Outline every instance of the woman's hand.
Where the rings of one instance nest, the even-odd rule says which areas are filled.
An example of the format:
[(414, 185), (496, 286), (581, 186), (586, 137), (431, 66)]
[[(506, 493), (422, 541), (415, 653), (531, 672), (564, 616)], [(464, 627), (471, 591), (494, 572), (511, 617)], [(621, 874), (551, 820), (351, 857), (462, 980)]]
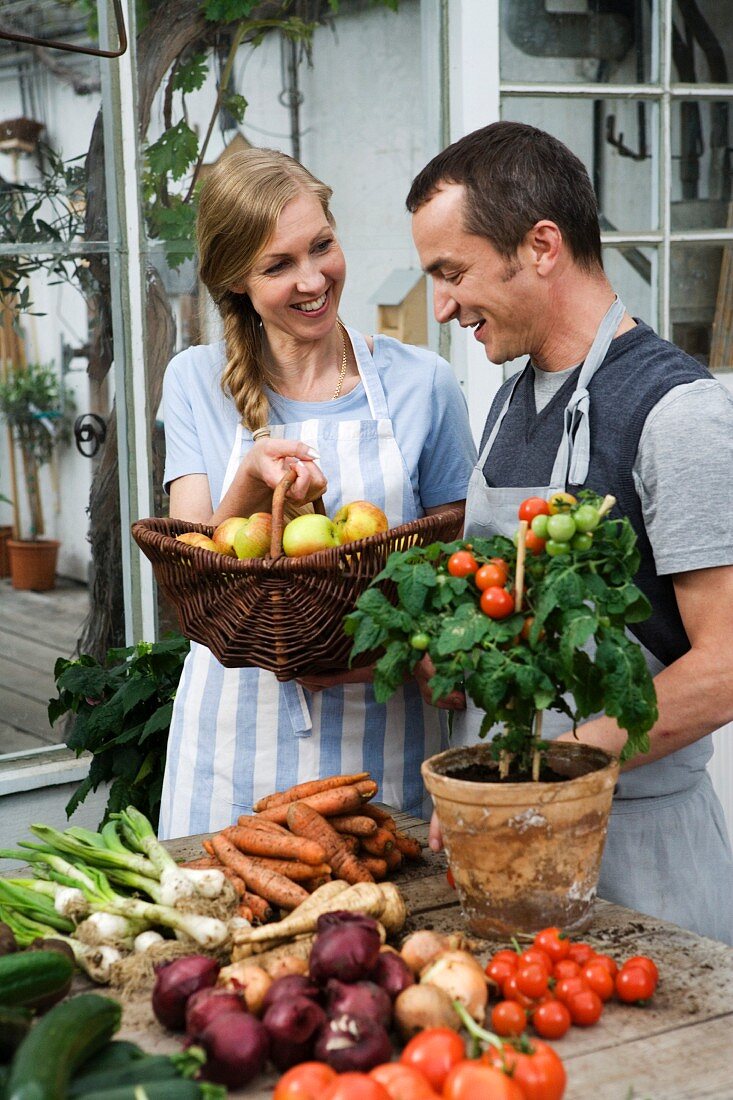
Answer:
[(293, 470), (297, 478), (286, 494), (290, 500), (299, 504), (312, 502), (323, 495), (327, 487), (327, 480), (315, 462), (320, 456), (305, 443), (300, 441), (267, 438), (259, 440), (254, 444), (240, 466), (246, 476), (259, 482), (270, 490), (274, 490), (289, 470)]
[(432, 691), (429, 686), (429, 680), (436, 674), (436, 669), (427, 652), (414, 667), (413, 674), (425, 702), (440, 709), (461, 710), (466, 710), (466, 699), (464, 693), (456, 689), (443, 698), (433, 703)]

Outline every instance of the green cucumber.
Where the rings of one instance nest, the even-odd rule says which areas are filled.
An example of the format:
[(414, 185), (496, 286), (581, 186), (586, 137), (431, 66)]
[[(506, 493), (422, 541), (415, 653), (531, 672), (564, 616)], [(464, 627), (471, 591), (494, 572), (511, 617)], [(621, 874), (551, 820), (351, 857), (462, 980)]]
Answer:
[(137, 1044), (126, 1040), (112, 1040), (81, 1066), (75, 1077), (75, 1081), (90, 1074), (118, 1067), (126, 1067), (137, 1060), (146, 1059), (150, 1056)]
[(185, 1079), (179, 1078), (171, 1081), (157, 1081), (135, 1085), (129, 1085), (86, 1094), (84, 1100), (205, 1100), (212, 1100), (216, 1097), (226, 1098), (226, 1089)]
[(56, 1005), (38, 1020), (18, 1049), (11, 1065), (10, 1077), (6, 1087), (5, 1100), (65, 1100), (68, 1083), (76, 1068), (93, 1055), (107, 1043), (120, 1026), (122, 1010), (117, 1001), (90, 992), (73, 997)]
[(66, 994), (70, 986), (75, 966), (67, 956), (55, 951), (38, 951), (18, 952), (0, 957), (0, 1005), (19, 1006), (32, 1006)]
[(11, 1008), (7, 1006), (0, 1005), (0, 1063), (10, 1062), (17, 1048), (30, 1030), (32, 1018), (31, 1010), (24, 1008)]
[(163, 1080), (181, 1079), (180, 1071), (167, 1055), (151, 1055), (128, 1063), (127, 1065), (114, 1067), (78, 1076), (72, 1081), (67, 1090), (68, 1100), (128, 1084), (143, 1084), (154, 1081)]

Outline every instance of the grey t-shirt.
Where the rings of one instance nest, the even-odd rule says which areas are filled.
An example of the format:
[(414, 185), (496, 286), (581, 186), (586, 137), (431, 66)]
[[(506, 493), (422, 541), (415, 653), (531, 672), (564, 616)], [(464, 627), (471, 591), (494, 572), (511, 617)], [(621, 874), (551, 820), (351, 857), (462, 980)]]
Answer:
[[(645, 422), (632, 472), (659, 575), (672, 574), (696, 569), (733, 564), (733, 395), (716, 379), (699, 379), (670, 389), (652, 409)], [(575, 367), (556, 372), (545, 372), (533, 364), (536, 409), (538, 413), (547, 405)], [(694, 509), (684, 503), (695, 500)]]

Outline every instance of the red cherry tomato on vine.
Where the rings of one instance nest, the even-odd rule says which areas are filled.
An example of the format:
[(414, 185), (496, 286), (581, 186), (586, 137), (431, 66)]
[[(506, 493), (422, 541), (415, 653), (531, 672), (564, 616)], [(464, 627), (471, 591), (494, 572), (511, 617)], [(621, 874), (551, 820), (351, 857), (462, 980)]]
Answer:
[(463, 1061), (452, 1069), (446, 1081), (442, 1094), (443, 1100), (498, 1100), (526, 1100), (526, 1094), (517, 1084), (498, 1067), (478, 1062), (474, 1060)]
[(518, 990), (526, 996), (536, 1000), (547, 993), (549, 974), (544, 964), (534, 962), (520, 965), (516, 973), (516, 985)]
[(571, 997), (577, 993), (588, 989), (587, 982), (580, 976), (565, 978), (557, 982), (554, 989), (554, 994), (557, 999), (567, 1005)]
[(366, 1074), (351, 1072), (347, 1072), (339, 1075), (322, 1095), (322, 1100), (391, 1100), (390, 1094), (383, 1085)]
[(527, 1027), (527, 1015), (525, 1010), (517, 1001), (503, 1000), (494, 1005), (491, 1014), (491, 1030), (501, 1037), (505, 1037), (522, 1034)]
[(615, 977), (615, 988), (618, 999), (625, 1003), (640, 1003), (649, 999), (654, 993), (656, 985), (651, 974), (640, 966), (634, 966), (628, 967), (624, 966)]
[(507, 959), (492, 959), (487, 965), (485, 972), (488, 977), (502, 990), (504, 982), (516, 972), (516, 963), (512, 963)]
[(448, 572), (455, 577), (466, 577), (476, 573), (478, 569), (478, 564), (474, 556), (470, 551), (465, 550), (461, 550), (454, 553), (449, 559), (447, 565)]
[(558, 982), (564, 979), (577, 977), (580, 973), (580, 966), (573, 960), (566, 958), (558, 961), (554, 966), (552, 975)]
[(539, 537), (534, 531), (530, 529), (527, 532), (525, 539), (526, 550), (536, 556), (542, 553), (546, 547), (546, 540)]
[(337, 1076), (334, 1070), (323, 1063), (315, 1062), (304, 1062), (288, 1070), (278, 1081), (273, 1094), (272, 1100), (320, 1100), (326, 1087), (335, 1081)]
[(483, 591), (480, 600), (481, 610), (489, 617), (496, 620), (502, 620), (514, 613), (514, 600), (511, 594), (504, 588), (497, 586), (492, 586)]
[(553, 965), (551, 958), (541, 947), (533, 945), (521, 952), (518, 963), (521, 967), (533, 963), (538, 963), (544, 967), (548, 975), (551, 973)]
[(508, 570), (504, 562), (500, 559), (497, 561), (491, 561), (479, 567), (475, 575), (474, 580), (478, 589), (483, 591), (490, 587), (504, 587), (508, 578)]
[(555, 999), (550, 999), (538, 1005), (531, 1014), (532, 1025), (537, 1034), (544, 1039), (558, 1039), (565, 1035), (572, 1023), (571, 1016), (567, 1006)]
[(526, 995), (519, 990), (517, 984), (517, 971), (508, 976), (502, 986), (502, 991), (504, 999), (514, 1001), (520, 1005), (525, 1009), (531, 1009), (534, 1005), (534, 999)]
[(518, 511), (518, 517), (520, 521), (524, 520), (531, 524), (532, 520), (538, 515), (542, 514), (546, 515), (550, 515), (550, 505), (545, 499), (537, 497), (530, 497), (521, 502)]
[[(563, 1063), (552, 1047), (540, 1040), (533, 1040), (519, 1048), (519, 1043), (515, 1046), (511, 1040), (504, 1043), (501, 1051), (492, 1046), (487, 1049), (481, 1057), (481, 1061), (504, 1069), (519, 1087), (526, 1100), (561, 1100), (565, 1089), (567, 1077)], [(483, 1094), (475, 1093), (473, 1097), (477, 1098)]]
[(519, 960), (519, 956), (518, 952), (512, 949), (501, 949), (492, 955), (491, 962), (505, 959), (512, 963), (513, 963), (515, 970)]
[(618, 966), (614, 959), (610, 956), (605, 954), (597, 954), (593, 956), (592, 962), (602, 964), (609, 972), (614, 979), (618, 971)]
[(567, 956), (578, 963), (582, 968), (595, 954), (593, 949), (589, 944), (582, 942), (571, 943)]
[(410, 1040), (402, 1051), (400, 1062), (413, 1068), (423, 1075), (435, 1091), (440, 1092), (449, 1073), (454, 1066), (465, 1059), (465, 1044), (459, 1034), (447, 1027), (434, 1027), (425, 1029)]
[(570, 940), (557, 926), (551, 926), (543, 929), (535, 935), (533, 942), (534, 946), (545, 952), (554, 964), (568, 957), (571, 944)]

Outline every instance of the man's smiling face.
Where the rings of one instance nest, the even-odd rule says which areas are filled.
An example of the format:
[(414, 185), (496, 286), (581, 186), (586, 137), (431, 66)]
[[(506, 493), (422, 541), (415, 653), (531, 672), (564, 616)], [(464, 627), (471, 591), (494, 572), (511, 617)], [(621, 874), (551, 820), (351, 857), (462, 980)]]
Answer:
[(412, 223), (413, 236), (422, 267), (433, 278), (434, 314), (441, 324), (456, 319), (462, 327), (473, 327), (475, 337), (484, 347), (488, 360), (500, 364), (529, 352), (532, 312), (530, 292), (531, 284), (531, 265), (523, 262), (524, 245), (519, 247), (516, 257), (507, 260), (485, 238), (466, 231), (464, 214), (465, 188), (460, 184), (446, 183), (414, 213)]

